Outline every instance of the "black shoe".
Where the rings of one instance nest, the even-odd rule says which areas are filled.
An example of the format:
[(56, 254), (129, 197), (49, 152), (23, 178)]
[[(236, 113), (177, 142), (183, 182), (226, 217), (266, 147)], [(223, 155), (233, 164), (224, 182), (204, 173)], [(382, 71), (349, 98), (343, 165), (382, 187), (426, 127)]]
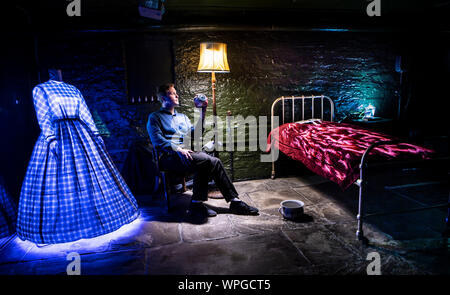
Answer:
[(233, 214), (244, 215), (257, 215), (259, 211), (257, 208), (250, 206), (244, 202), (242, 201), (231, 201), (230, 204), (230, 210)]
[(215, 211), (209, 208), (202, 202), (191, 202), (189, 209), (189, 213), (192, 215), (194, 215), (206, 217), (214, 217), (218, 214)]

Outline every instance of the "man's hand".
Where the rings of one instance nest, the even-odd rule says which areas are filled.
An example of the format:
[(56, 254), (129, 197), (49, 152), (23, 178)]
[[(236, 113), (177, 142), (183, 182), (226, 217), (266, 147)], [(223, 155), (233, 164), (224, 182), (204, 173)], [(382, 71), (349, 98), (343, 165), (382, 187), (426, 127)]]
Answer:
[(184, 149), (180, 147), (178, 147), (176, 151), (180, 153), (188, 159), (193, 160), (193, 159), (190, 153), (194, 152), (188, 149)]

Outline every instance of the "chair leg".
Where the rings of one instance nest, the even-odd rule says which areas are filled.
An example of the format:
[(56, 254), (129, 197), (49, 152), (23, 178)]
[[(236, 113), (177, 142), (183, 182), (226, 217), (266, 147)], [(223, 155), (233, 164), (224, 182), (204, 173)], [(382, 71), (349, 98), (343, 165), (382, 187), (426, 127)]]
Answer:
[(187, 191), (186, 184), (186, 179), (187, 178), (183, 177), (182, 182), (182, 192), (186, 192)]
[(170, 190), (169, 181), (167, 176), (168, 176), (165, 172), (161, 172), (161, 176), (163, 184), (164, 196), (166, 200), (167, 204), (167, 208), (169, 212), (170, 210)]

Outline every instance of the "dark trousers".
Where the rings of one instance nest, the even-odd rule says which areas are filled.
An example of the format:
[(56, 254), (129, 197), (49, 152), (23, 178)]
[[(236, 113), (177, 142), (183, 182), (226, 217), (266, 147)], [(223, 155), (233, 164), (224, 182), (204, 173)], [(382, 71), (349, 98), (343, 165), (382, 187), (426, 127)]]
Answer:
[(233, 198), (237, 198), (238, 194), (233, 184), (226, 173), (226, 172), (220, 159), (211, 156), (203, 152), (195, 152), (191, 153), (193, 160), (188, 159), (180, 153), (174, 152), (166, 152), (161, 155), (160, 162), (161, 168), (165, 170), (181, 173), (194, 173), (193, 192), (192, 200), (206, 201), (208, 196), (208, 181), (212, 178), (227, 202), (231, 201)]

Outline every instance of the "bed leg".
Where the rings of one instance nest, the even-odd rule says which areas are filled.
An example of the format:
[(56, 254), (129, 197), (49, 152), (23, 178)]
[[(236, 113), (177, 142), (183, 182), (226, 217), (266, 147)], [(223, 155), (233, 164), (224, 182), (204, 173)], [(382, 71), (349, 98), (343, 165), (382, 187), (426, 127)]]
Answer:
[(272, 166), (271, 179), (275, 179), (275, 164), (276, 163), (272, 162)]
[(357, 223), (357, 227), (356, 236), (358, 240), (362, 241), (365, 239), (363, 229), (363, 213), (362, 202), (363, 188), (363, 184), (361, 180), (361, 179), (358, 180), (359, 190), (359, 202), (358, 206)]

